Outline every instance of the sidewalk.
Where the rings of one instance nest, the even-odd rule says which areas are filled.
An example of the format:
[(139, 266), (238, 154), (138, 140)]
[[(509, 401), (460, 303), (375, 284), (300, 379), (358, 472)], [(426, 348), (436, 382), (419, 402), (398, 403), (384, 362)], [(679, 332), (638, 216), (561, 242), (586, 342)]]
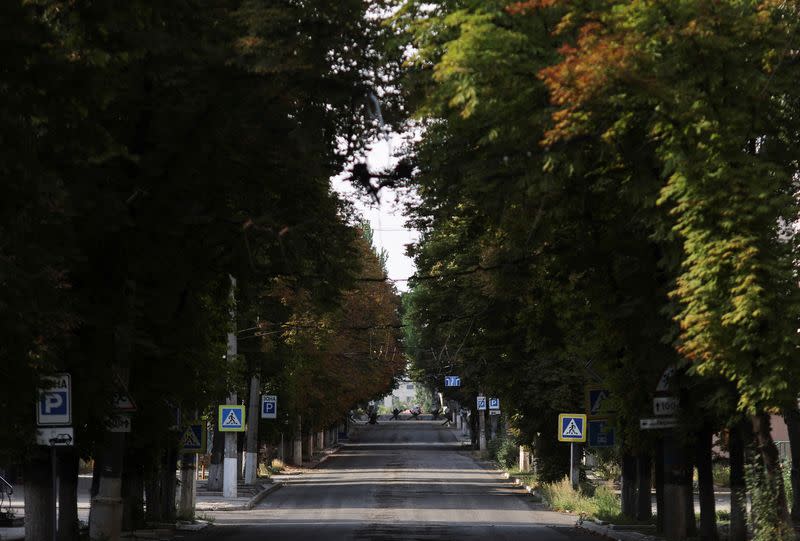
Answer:
[(280, 488), (282, 484), (271, 479), (259, 479), (255, 485), (246, 485), (240, 481), (237, 488), (238, 497), (230, 499), (224, 498), (222, 491), (207, 491), (207, 480), (197, 480), (196, 513), (201, 513), (205, 511), (229, 511), (248, 510), (253, 508), (268, 494)]
[[(202, 512), (245, 510), (251, 509), (256, 505), (268, 494), (280, 488), (283, 484), (267, 479), (260, 479), (256, 485), (248, 486), (240, 482), (238, 486), (238, 497), (234, 499), (228, 499), (224, 498), (221, 491), (206, 491), (207, 480), (197, 480), (196, 513), (202, 516)], [(78, 517), (81, 522), (88, 523), (90, 504), (91, 475), (80, 475), (78, 482)], [(24, 517), (25, 513), (24, 504), (24, 485), (15, 485), (11, 503), (11, 507), (17, 517)], [(20, 527), (0, 527), (0, 541), (24, 540), (24, 526)], [(146, 531), (139, 530), (135, 532), (135, 538), (150, 537), (155, 534), (157, 538), (170, 537), (166, 530), (174, 530), (176, 527), (162, 528)], [(195, 529), (185, 525), (176, 525), (177, 529)], [(180, 487), (177, 487), (176, 503), (180, 493)]]

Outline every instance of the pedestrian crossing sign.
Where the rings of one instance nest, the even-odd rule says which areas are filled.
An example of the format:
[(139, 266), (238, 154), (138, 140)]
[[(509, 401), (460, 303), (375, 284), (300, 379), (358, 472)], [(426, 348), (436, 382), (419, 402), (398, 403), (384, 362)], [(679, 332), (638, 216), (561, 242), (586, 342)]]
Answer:
[(219, 405), (218, 430), (221, 432), (241, 432), (245, 431), (245, 406), (241, 405)]
[(562, 442), (586, 442), (586, 423), (587, 417), (583, 414), (567, 414), (559, 414), (558, 425), (559, 429), (558, 434), (558, 440)]
[(180, 444), (181, 446), (180, 453), (185, 454), (193, 454), (203, 453), (206, 448), (206, 432), (204, 423), (197, 421), (189, 425), (183, 433)]

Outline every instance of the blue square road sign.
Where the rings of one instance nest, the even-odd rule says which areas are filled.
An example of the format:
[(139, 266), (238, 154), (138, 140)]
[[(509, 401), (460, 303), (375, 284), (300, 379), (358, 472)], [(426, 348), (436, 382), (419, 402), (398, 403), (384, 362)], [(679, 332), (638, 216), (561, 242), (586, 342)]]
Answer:
[(608, 420), (604, 419), (588, 420), (588, 447), (601, 448), (613, 447), (615, 444), (615, 432), (613, 427), (609, 426)]
[(223, 432), (241, 432), (245, 431), (245, 410), (243, 405), (219, 405), (218, 431)]
[(587, 437), (586, 428), (586, 415), (582, 414), (568, 414), (559, 414), (558, 425), (558, 440), (564, 442), (585, 442)]

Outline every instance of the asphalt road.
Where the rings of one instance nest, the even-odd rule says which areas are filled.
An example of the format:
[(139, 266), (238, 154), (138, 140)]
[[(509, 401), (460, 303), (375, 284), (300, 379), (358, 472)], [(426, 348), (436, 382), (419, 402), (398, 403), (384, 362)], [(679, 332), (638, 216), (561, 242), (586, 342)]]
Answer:
[(271, 494), (254, 510), (211, 514), (215, 524), (192, 538), (232, 541), (269, 540), (474, 540), (597, 541), (597, 537), (582, 533), (574, 528), (575, 518), (545, 510), (494, 472), (484, 468), (462, 449), (453, 429), (442, 427), (440, 422), (412, 421), (384, 422), (378, 425), (361, 427), (357, 437), (316, 469), (292, 478), (284, 487)]

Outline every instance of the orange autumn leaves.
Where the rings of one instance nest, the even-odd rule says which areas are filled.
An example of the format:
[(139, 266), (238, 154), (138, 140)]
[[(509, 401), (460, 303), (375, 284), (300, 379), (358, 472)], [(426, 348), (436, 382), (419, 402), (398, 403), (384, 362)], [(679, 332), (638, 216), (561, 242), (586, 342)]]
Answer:
[(512, 4), (506, 9), (510, 14), (523, 16), (541, 10), (559, 11), (560, 19), (552, 31), (554, 35), (565, 37), (565, 43), (557, 50), (562, 60), (539, 71), (538, 75), (549, 91), (551, 103), (558, 107), (552, 114), (553, 126), (544, 133), (541, 145), (547, 146), (583, 135), (587, 132), (592, 116), (591, 109), (595, 99), (617, 81), (625, 76), (636, 50), (636, 35), (630, 32), (620, 33), (612, 31), (599, 13), (586, 10), (571, 0), (529, 0)]
[(355, 405), (387, 394), (391, 391), (395, 380), (405, 371), (406, 357), (402, 350), (399, 317), (399, 298), (392, 285), (379, 279), (384, 273), (377, 256), (362, 237), (355, 240), (360, 266), (359, 278), (350, 289), (343, 292), (337, 307), (321, 312), (312, 307), (309, 293), (284, 291), (283, 302), (292, 309), (293, 316), (285, 327), (282, 339), (291, 347), (293, 359), (285, 366), (285, 376), (292, 391), (295, 410), (305, 416), (310, 415), (319, 426), (334, 422)]

